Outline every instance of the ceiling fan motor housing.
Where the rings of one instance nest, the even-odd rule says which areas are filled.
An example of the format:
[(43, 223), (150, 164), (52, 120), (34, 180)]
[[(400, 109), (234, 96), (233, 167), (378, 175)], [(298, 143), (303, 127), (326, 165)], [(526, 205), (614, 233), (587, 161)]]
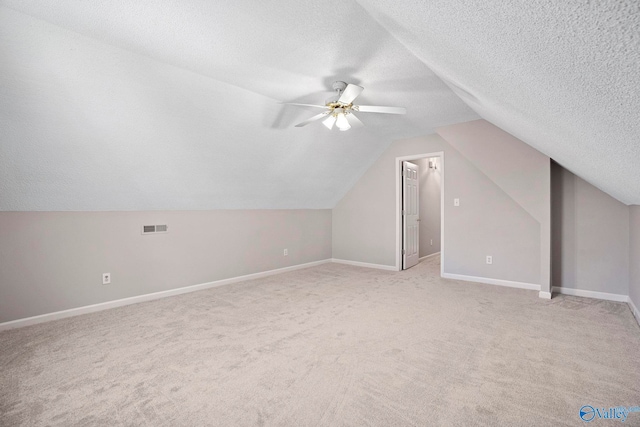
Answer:
[(342, 81), (334, 81), (332, 85), (333, 89), (337, 91), (338, 92), (342, 92), (347, 87), (347, 83)]
[(347, 83), (346, 83), (342, 81), (337, 81), (333, 82), (332, 87), (336, 92), (336, 94), (325, 100), (325, 105), (330, 106), (328, 105), (333, 104), (337, 103), (337, 102), (345, 88), (347, 87)]

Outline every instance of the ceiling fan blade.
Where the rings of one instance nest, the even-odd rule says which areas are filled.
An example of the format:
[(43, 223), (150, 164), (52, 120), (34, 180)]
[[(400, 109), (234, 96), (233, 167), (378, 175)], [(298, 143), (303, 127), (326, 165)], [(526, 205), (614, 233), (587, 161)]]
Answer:
[(356, 97), (360, 95), (365, 88), (352, 84), (348, 84), (337, 101), (344, 104), (351, 104)]
[(329, 115), (322, 123), (330, 130), (332, 129), (336, 121), (336, 117), (333, 115)]
[(386, 113), (389, 114), (406, 114), (406, 108), (402, 107), (377, 106), (370, 106), (360, 105), (358, 106), (354, 106), (354, 110), (355, 109), (360, 112)]
[(355, 114), (351, 113), (346, 115), (346, 117), (352, 129), (363, 127), (364, 127), (364, 124), (358, 118)]
[(302, 127), (307, 125), (308, 124), (326, 117), (326, 115), (331, 113), (330, 109), (329, 111), (324, 112), (310, 118), (294, 126), (297, 127)]
[(282, 103), (280, 104), (287, 105), (304, 106), (320, 108), (327, 108), (327, 106), (323, 105), (308, 104), (302, 103)]

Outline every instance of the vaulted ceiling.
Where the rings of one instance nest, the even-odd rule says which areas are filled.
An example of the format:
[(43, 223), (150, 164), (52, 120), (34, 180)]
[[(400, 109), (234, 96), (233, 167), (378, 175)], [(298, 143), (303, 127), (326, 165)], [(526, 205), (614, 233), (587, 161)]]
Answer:
[[(0, 0), (0, 210), (123, 210), (253, 208), (331, 208), (394, 139), (431, 133), (437, 127), (482, 117), (518, 137), (623, 202), (640, 205), (640, 123), (638, 119), (640, 76), (639, 5), (634, 1), (563, 2), (543, 1), (488, 2), (484, 1), (280, 1), (276, 2), (181, 0), (152, 2), (63, 0), (59, 1)], [(366, 89), (358, 99), (363, 104), (405, 106), (408, 115), (360, 114), (366, 128), (330, 132), (318, 122), (300, 129), (293, 126), (318, 111), (283, 105), (279, 102), (324, 103), (335, 79), (358, 84)]]

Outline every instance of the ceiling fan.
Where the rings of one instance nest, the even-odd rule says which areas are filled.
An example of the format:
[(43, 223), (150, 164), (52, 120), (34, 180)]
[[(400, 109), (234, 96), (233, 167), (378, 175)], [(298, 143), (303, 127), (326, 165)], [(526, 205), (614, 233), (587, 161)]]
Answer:
[(327, 110), (298, 124), (294, 127), (302, 127), (319, 120), (330, 130), (335, 126), (341, 131), (345, 131), (351, 128), (361, 127), (365, 125), (356, 117), (355, 112), (365, 112), (395, 114), (406, 114), (406, 109), (402, 107), (356, 105), (352, 104), (356, 97), (365, 89), (359, 85), (350, 84), (340, 81), (335, 81), (332, 86), (337, 94), (326, 100), (325, 105), (320, 105), (297, 103), (284, 103), (288, 105), (292, 105), (314, 107), (326, 109)]

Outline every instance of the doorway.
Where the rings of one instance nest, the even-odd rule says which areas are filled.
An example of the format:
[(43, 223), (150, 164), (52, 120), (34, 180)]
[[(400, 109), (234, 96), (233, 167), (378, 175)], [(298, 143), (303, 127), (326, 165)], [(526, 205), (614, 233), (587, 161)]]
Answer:
[(419, 210), (420, 198), (419, 185), (420, 183), (419, 168), (418, 164), (407, 161), (402, 161), (402, 214), (403, 230), (402, 269), (407, 269), (412, 267), (419, 263), (420, 233), (419, 225), (421, 220)]
[(444, 152), (434, 152), (396, 158), (396, 219), (397, 225), (396, 238), (396, 270), (407, 269), (417, 264), (421, 260), (433, 255), (441, 254), (441, 275), (444, 270)]

